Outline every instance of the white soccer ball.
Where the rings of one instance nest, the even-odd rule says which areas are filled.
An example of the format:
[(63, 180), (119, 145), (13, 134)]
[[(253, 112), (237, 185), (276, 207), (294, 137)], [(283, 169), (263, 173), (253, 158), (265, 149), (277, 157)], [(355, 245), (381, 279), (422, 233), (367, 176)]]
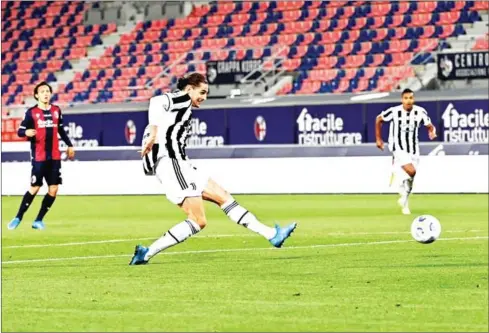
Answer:
[(429, 215), (421, 215), (414, 219), (411, 225), (411, 234), (414, 239), (419, 242), (424, 244), (428, 244), (433, 242), (438, 239), (441, 233), (441, 225), (438, 219), (433, 216)]

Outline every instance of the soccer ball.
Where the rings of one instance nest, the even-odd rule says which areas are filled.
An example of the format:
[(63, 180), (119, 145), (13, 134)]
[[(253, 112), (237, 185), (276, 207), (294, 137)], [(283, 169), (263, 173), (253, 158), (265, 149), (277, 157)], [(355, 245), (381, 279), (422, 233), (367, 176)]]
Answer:
[(421, 215), (413, 220), (411, 227), (411, 234), (414, 239), (419, 242), (425, 244), (433, 243), (437, 239), (438, 239), (441, 233), (441, 225), (438, 219), (433, 216), (429, 215)]

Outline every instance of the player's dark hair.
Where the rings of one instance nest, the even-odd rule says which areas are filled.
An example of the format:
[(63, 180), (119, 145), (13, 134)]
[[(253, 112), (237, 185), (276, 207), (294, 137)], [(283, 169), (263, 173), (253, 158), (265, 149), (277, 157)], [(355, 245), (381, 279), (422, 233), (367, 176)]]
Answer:
[(182, 90), (188, 85), (190, 85), (193, 87), (197, 87), (202, 83), (208, 84), (207, 83), (206, 77), (202, 74), (198, 73), (195, 72), (179, 79), (177, 85), (177, 89)]
[(37, 101), (39, 99), (36, 96), (38, 93), (39, 88), (43, 86), (47, 86), (52, 94), (53, 90), (51, 86), (45, 81), (42, 81), (35, 86), (34, 91), (34, 97)]
[(403, 90), (401, 96), (405, 96), (403, 95), (409, 93), (414, 93), (411, 89), (407, 88)]

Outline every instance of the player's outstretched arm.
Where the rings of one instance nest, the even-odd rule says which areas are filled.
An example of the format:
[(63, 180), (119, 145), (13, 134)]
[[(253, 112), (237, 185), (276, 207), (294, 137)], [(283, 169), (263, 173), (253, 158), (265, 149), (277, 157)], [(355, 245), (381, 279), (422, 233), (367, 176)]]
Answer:
[(375, 133), (376, 139), (376, 145), (379, 149), (384, 150), (384, 143), (382, 139), (381, 134), (382, 125), (384, 121), (381, 115), (378, 115), (376, 119)]
[(149, 153), (152, 149), (152, 148), (156, 141), (157, 133), (157, 126), (155, 125), (149, 125), (150, 133), (141, 152), (141, 156), (144, 156)]
[(66, 144), (68, 146), (67, 150), (67, 154), (69, 159), (73, 159), (75, 155), (75, 151), (74, 150), (73, 145), (69, 137), (64, 128), (63, 119), (63, 118), (60, 111), (58, 126), (58, 132), (61, 138)]
[(430, 140), (434, 140), (437, 137), (435, 125), (434, 127), (431, 123), (426, 126), (428, 131), (428, 133)]

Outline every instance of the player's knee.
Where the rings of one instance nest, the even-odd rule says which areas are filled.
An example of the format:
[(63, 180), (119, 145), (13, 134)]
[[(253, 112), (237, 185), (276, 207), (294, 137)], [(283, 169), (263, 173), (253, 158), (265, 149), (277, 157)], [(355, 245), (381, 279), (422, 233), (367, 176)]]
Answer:
[(56, 185), (54, 186), (50, 186), (48, 190), (49, 195), (52, 196), (56, 196), (58, 190), (58, 186)]
[(200, 215), (196, 215), (191, 214), (189, 215), (189, 219), (190, 219), (198, 224), (201, 230), (207, 225), (207, 221), (205, 216)]
[(29, 190), (30, 194), (32, 195), (36, 195), (38, 192), (40, 188), (39, 186), (31, 186)]
[(416, 174), (416, 170), (413, 168), (409, 168), (407, 171), (408, 175), (413, 178)]

